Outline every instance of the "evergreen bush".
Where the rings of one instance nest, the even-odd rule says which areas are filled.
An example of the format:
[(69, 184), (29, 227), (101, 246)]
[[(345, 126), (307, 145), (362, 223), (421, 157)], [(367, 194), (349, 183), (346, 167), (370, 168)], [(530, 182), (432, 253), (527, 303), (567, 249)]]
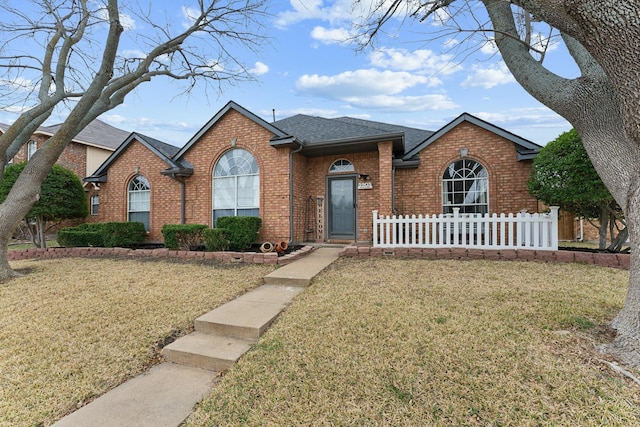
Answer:
[(262, 220), (260, 217), (242, 216), (230, 216), (226, 217), (217, 218), (217, 227), (228, 230), (229, 246), (229, 250), (239, 250), (239, 251), (247, 249), (252, 243), (256, 241), (262, 224)]
[(229, 247), (228, 230), (221, 228), (217, 228), (213, 229), (209, 228), (202, 231), (202, 233), (205, 247), (207, 251), (226, 251)]
[(163, 235), (165, 247), (169, 249), (192, 250), (203, 245), (203, 231), (209, 227), (207, 225), (197, 224), (164, 224), (161, 231)]

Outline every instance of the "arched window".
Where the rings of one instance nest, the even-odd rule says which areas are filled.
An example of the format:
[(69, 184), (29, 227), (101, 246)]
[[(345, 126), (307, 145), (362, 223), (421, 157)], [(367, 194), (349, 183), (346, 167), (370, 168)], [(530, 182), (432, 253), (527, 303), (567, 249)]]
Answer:
[(332, 164), (329, 169), (329, 173), (352, 172), (355, 170), (353, 165), (350, 161), (343, 159), (339, 159), (332, 163)]
[(444, 172), (442, 184), (443, 192), (443, 213), (447, 214), (453, 212), (453, 208), (457, 207), (460, 208), (460, 213), (478, 213), (483, 214), (488, 212), (488, 175), (486, 170), (483, 165), (473, 160), (467, 159), (463, 159), (450, 164)]
[(138, 175), (131, 180), (128, 186), (128, 222), (142, 222), (145, 226), (145, 230), (150, 231), (150, 186), (148, 181), (144, 176)]
[(234, 149), (225, 153), (218, 161), (213, 172), (213, 220), (214, 228), (218, 218), (225, 216), (259, 216), (260, 191), (259, 170), (258, 164), (254, 156), (244, 149)]

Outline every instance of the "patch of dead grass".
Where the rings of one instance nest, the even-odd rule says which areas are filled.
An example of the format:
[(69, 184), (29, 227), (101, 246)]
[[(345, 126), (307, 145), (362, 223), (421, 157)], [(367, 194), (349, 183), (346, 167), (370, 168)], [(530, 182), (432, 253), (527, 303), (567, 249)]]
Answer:
[(640, 425), (640, 395), (637, 387), (602, 364), (594, 347), (600, 340), (609, 338), (606, 325), (621, 307), (628, 281), (628, 272), (585, 265), (508, 262), (371, 259), (339, 259), (298, 298), (246, 356), (226, 374), (186, 423), (188, 427), (227, 425), (428, 425), (439, 426)]
[(0, 426), (47, 425), (61, 416), (146, 369), (156, 359), (159, 346), (191, 329), (195, 318), (260, 284), (263, 276), (272, 271), (272, 267), (253, 265), (230, 267), (214, 264), (155, 262), (143, 262), (130, 259), (68, 259), (43, 261), (29, 260), (12, 263), (13, 267), (29, 274), (0, 285)]

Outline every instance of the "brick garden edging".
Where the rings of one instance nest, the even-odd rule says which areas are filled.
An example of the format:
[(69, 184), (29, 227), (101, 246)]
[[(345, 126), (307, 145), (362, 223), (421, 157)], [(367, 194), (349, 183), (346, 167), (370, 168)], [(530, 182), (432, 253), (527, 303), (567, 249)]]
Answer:
[(490, 250), (455, 248), (378, 248), (366, 246), (349, 245), (340, 252), (340, 256), (351, 257), (370, 257), (391, 256), (407, 258), (438, 259), (450, 259), (467, 260), (476, 259), (499, 260), (511, 260), (549, 262), (580, 263), (629, 270), (630, 264), (630, 254), (605, 253), (561, 250), (557, 251), (515, 250)]
[(266, 253), (242, 252), (215, 252), (170, 250), (165, 248), (151, 249), (110, 248), (94, 247), (80, 247), (64, 248), (60, 247), (50, 248), (36, 248), (21, 250), (13, 250), (7, 252), (8, 261), (14, 261), (26, 259), (51, 259), (71, 257), (137, 257), (172, 258), (219, 261), (223, 263), (250, 263), (270, 265), (286, 265), (313, 251), (316, 247), (310, 246), (305, 246), (298, 250), (279, 257), (276, 252)]

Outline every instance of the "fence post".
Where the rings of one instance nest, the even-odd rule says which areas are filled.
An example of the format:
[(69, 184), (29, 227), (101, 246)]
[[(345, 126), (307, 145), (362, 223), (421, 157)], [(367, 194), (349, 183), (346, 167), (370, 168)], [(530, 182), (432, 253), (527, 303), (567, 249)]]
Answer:
[(373, 214), (373, 245), (374, 247), (378, 246), (378, 237), (377, 239), (378, 233), (378, 220), (377, 222), (378, 217), (377, 215), (378, 211), (374, 209)]
[(550, 244), (552, 248), (552, 250), (557, 251), (558, 249), (558, 216), (559, 206), (550, 206), (551, 232), (551, 240)]

